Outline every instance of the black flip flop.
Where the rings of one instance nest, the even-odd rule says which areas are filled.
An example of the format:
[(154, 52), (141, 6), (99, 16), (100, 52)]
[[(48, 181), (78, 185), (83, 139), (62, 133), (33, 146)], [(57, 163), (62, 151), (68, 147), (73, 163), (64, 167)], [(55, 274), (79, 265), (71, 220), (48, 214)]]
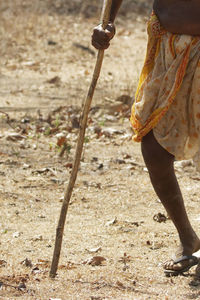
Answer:
[(187, 272), (190, 268), (198, 264), (199, 260), (199, 258), (195, 256), (191, 255), (192, 256), (185, 256), (187, 255), (183, 256), (175, 260), (173, 260), (173, 264), (175, 265), (179, 263), (184, 261), (188, 261), (188, 266), (182, 269), (178, 270), (171, 270), (169, 269), (170, 270), (165, 269), (164, 272), (167, 277), (174, 276), (183, 275), (183, 273)]

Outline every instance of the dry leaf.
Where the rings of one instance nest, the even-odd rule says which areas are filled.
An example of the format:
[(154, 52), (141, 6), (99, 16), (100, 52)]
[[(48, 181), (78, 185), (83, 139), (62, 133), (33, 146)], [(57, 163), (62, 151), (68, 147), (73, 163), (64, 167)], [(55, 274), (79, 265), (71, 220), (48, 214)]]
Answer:
[(21, 236), (22, 232), (14, 232), (12, 236), (15, 238), (17, 238)]
[(190, 178), (197, 181), (200, 181), (200, 177), (196, 176), (191, 176)]
[(120, 283), (119, 279), (116, 283), (117, 286), (122, 289), (125, 289), (125, 287), (121, 281)]
[(42, 241), (43, 239), (42, 235), (37, 235), (39, 236), (36, 236), (30, 240), (34, 241)]
[(27, 267), (32, 267), (33, 265), (31, 261), (32, 260), (30, 260), (26, 258), (26, 259), (21, 262), (20, 264), (21, 264)]
[(117, 223), (117, 218), (115, 216), (115, 218), (111, 220), (106, 223), (106, 226), (109, 226)]
[(91, 253), (96, 253), (102, 250), (102, 248), (100, 247), (96, 247), (98, 248), (86, 249), (86, 250)]
[(126, 159), (131, 159), (131, 155), (128, 154), (124, 154), (123, 158)]
[(101, 264), (107, 260), (103, 257), (101, 256), (95, 256), (93, 257), (92, 257), (83, 262), (83, 264), (86, 264), (94, 266), (98, 266), (103, 265)]
[(68, 163), (64, 165), (66, 166), (64, 167), (72, 169), (73, 165), (72, 163)]
[(36, 274), (41, 273), (41, 269), (40, 271), (38, 267), (34, 267), (36, 268), (33, 268), (31, 272), (32, 274)]
[(167, 218), (164, 214), (160, 213), (158, 213), (153, 216), (153, 220), (159, 223), (165, 222), (164, 223), (167, 221)]
[(62, 145), (63, 147), (63, 143), (64, 145), (67, 141), (66, 136), (60, 136), (62, 137), (58, 138), (57, 142), (57, 146), (61, 147)]
[(192, 160), (184, 160), (180, 161), (175, 161), (174, 165), (175, 167), (176, 168), (183, 168), (188, 167), (193, 165), (193, 164)]
[(70, 262), (69, 262), (65, 265), (61, 265), (57, 268), (59, 269), (63, 269), (70, 270), (77, 268), (77, 267), (74, 263)]
[(27, 169), (31, 167), (29, 164), (24, 163), (22, 167), (23, 169)]
[(22, 134), (14, 133), (10, 133), (6, 136), (6, 140), (11, 141), (15, 141), (13, 142), (18, 141), (20, 141), (27, 138), (25, 137), (27, 136), (20, 135)]
[(190, 282), (189, 285), (193, 287), (199, 287), (200, 285), (200, 279), (198, 278), (196, 278)]
[(79, 117), (76, 116), (72, 116), (71, 119), (72, 128), (76, 128), (76, 129), (80, 128), (80, 122)]
[(5, 267), (7, 263), (5, 260), (0, 260), (0, 267)]
[(38, 259), (38, 263), (36, 265), (40, 267), (45, 267), (45, 268), (50, 266), (50, 261), (41, 259)]
[(36, 173), (41, 174), (50, 172), (51, 173), (55, 176), (56, 176), (56, 172), (51, 168), (47, 168), (49, 167), (46, 168), (38, 169), (31, 172), (34, 174)]
[(123, 130), (119, 130), (114, 128), (106, 128), (102, 130), (102, 134), (107, 137), (111, 137), (117, 134), (122, 134), (125, 132)]
[(22, 291), (26, 289), (26, 285), (24, 283), (20, 283), (18, 287), (19, 288), (17, 289)]
[(46, 81), (47, 83), (52, 84), (56, 84), (54, 85), (59, 86), (61, 84), (61, 80), (59, 76), (56, 76)]

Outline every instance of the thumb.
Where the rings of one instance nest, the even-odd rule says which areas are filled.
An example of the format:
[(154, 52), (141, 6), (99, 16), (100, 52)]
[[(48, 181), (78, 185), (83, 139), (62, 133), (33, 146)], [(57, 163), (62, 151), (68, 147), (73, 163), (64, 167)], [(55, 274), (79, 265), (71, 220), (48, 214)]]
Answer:
[(105, 31), (106, 35), (110, 38), (108, 39), (112, 39), (114, 36), (116, 31), (115, 26), (113, 23), (109, 23), (106, 28)]

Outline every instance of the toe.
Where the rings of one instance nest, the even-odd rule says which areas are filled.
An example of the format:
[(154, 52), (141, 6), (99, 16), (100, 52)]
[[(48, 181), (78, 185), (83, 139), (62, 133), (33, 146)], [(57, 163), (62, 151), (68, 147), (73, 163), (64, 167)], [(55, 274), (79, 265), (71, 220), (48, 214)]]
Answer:
[(189, 258), (189, 256), (187, 260), (185, 257), (181, 260), (182, 259), (180, 259), (176, 261), (177, 260), (170, 260), (164, 263), (163, 266), (165, 270), (180, 271), (185, 269), (189, 267), (191, 267), (196, 264), (198, 263), (195, 260), (195, 258)]

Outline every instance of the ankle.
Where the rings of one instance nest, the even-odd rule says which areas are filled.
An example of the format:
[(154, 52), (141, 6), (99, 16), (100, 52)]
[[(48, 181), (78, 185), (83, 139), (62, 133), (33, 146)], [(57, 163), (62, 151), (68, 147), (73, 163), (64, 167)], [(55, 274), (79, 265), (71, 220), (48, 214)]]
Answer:
[(190, 232), (190, 235), (188, 232), (186, 236), (185, 234), (181, 237), (180, 235), (180, 240), (183, 250), (183, 254), (188, 255), (189, 255), (195, 252), (200, 249), (200, 241), (198, 237), (195, 232)]

